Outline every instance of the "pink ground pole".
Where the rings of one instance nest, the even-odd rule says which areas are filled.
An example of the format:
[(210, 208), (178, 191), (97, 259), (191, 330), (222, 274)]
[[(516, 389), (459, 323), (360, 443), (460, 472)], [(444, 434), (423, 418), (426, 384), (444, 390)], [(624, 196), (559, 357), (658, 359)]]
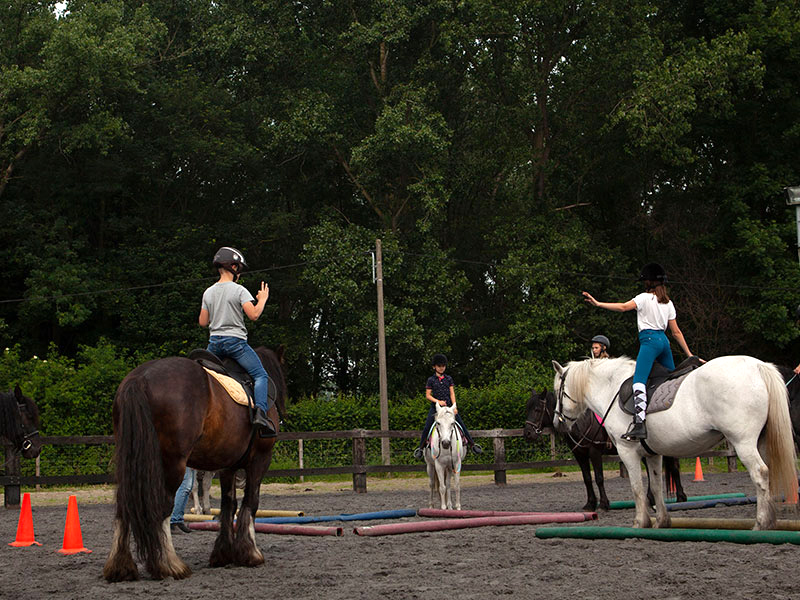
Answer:
[(536, 524), (574, 522), (581, 522), (597, 519), (597, 513), (541, 513), (506, 516), (496, 516), (409, 522), (354, 528), (354, 533), (361, 536), (376, 536), (418, 532), (436, 531), (467, 528), (473, 527)]
[[(331, 536), (343, 536), (343, 527), (321, 527), (303, 526), (287, 524), (277, 524), (255, 523), (254, 525), (256, 533), (269, 533), (281, 535)], [(193, 522), (187, 524), (190, 528), (196, 530), (215, 531), (219, 531), (219, 522), (215, 521), (206, 521), (204, 522)]]
[[(533, 515), (552, 514), (554, 513), (532, 512), (498, 511), (490, 510), (458, 510), (427, 508), (420, 508), (417, 512), (418, 516), (438, 518), (470, 518), (479, 517), (510, 516)], [(590, 516), (585, 520), (592, 520), (597, 518), (596, 513), (582, 513)]]

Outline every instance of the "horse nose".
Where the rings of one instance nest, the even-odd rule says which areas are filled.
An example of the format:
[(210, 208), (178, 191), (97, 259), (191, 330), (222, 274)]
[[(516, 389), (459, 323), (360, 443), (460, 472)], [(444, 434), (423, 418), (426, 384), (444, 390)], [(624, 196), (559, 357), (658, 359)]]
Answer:
[(450, 440), (444, 439), (446, 440), (442, 440), (441, 444), (444, 449), (449, 449), (450, 447)]

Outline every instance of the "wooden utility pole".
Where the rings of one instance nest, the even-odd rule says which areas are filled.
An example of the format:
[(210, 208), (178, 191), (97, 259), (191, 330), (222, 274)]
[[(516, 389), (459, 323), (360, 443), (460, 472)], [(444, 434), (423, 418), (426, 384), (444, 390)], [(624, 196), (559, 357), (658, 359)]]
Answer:
[[(385, 340), (383, 282), (381, 240), (376, 239), (376, 271), (375, 280), (377, 288), (378, 349), (379, 371), (380, 411), (380, 426), (382, 431), (388, 431), (389, 427), (388, 410), (388, 395), (387, 372)], [(382, 461), (384, 465), (390, 465), (390, 440), (384, 436), (381, 440), (381, 449)]]

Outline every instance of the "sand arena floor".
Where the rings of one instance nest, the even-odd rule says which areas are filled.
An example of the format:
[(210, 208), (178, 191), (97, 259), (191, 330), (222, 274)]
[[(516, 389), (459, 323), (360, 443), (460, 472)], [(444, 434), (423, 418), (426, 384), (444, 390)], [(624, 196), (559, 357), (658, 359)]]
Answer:
[[(369, 538), (353, 535), (353, 526), (378, 524), (374, 522), (345, 522), (343, 537), (308, 537), (259, 534), (258, 541), (267, 563), (258, 568), (209, 568), (208, 560), (216, 534), (208, 532), (174, 535), (176, 549), (194, 572), (189, 579), (153, 581), (143, 572), (139, 582), (110, 584), (102, 578), (102, 568), (110, 548), (113, 511), (111, 487), (77, 492), (83, 542), (93, 553), (64, 556), (57, 553), (63, 542), (68, 492), (32, 493), (34, 530), (41, 547), (15, 548), (6, 545), (15, 539), (19, 510), (0, 510), (0, 597), (94, 599), (167, 597), (172, 599), (277, 597), (294, 599), (413, 598), (451, 597), (477, 599), (517, 595), (523, 598), (619, 599), (754, 598), (760, 595), (775, 599), (800, 597), (799, 546), (790, 545), (598, 540), (538, 540), (534, 535), (536, 525), (492, 527)], [(354, 494), (346, 482), (262, 486), (261, 508), (302, 510), (309, 515), (352, 513), (427, 506), (429, 497), (426, 479), (370, 479), (367, 494)], [(531, 511), (578, 511), (586, 500), (583, 485), (574, 473), (566, 477), (510, 475), (508, 486), (496, 487), (488, 476), (464, 477), (462, 508)], [(754, 495), (754, 489), (746, 473), (706, 474), (704, 482), (693, 482), (691, 474), (683, 474), (687, 495), (739, 492)], [(755, 505), (672, 512), (673, 516), (755, 517)], [(611, 501), (631, 498), (628, 481), (608, 474), (606, 484)], [(601, 513), (596, 525), (631, 525), (633, 509)], [(780, 518), (793, 516), (782, 508)]]

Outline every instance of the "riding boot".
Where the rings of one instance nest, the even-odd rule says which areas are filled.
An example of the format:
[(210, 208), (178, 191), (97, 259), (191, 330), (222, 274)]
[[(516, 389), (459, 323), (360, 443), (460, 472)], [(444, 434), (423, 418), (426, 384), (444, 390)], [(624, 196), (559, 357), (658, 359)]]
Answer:
[[(634, 401), (635, 407), (634, 412), (633, 421), (627, 432), (621, 436), (624, 439), (630, 441), (645, 439), (647, 435), (645, 423), (647, 402), (646, 391), (640, 388), (634, 390)], [(636, 388), (642, 384), (634, 384)]]
[(263, 409), (259, 407), (256, 409), (256, 413), (253, 420), (253, 424), (259, 428), (259, 436), (263, 438), (276, 436), (276, 432), (274, 428)]
[(630, 441), (634, 441), (646, 439), (647, 435), (645, 421), (641, 419), (635, 414), (633, 420), (626, 433), (621, 436), (624, 439)]

